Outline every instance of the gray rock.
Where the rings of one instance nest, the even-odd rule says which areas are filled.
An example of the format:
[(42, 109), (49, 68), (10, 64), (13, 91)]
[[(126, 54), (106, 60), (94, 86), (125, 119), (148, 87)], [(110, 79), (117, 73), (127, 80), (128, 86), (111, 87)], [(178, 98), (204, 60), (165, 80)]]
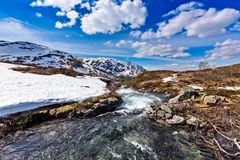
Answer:
[(207, 95), (203, 97), (203, 103), (207, 105), (218, 105), (223, 103), (225, 99), (225, 97), (213, 95), (209, 95), (208, 97)]
[(199, 120), (199, 119), (193, 116), (189, 116), (189, 119), (185, 122), (189, 125), (194, 126), (198, 126), (200, 121)]
[(168, 113), (172, 113), (171, 109), (165, 104), (163, 105), (161, 105), (160, 108), (164, 111)]
[(157, 117), (163, 118), (165, 116), (166, 112), (162, 110), (158, 110), (156, 114)]
[(109, 104), (113, 104), (118, 103), (118, 101), (120, 100), (115, 97), (111, 97), (107, 99)]
[(184, 118), (180, 116), (176, 115), (175, 115), (171, 118), (173, 119), (168, 119), (165, 121), (169, 124), (173, 125), (177, 124), (181, 124), (184, 123)]
[(103, 104), (107, 104), (108, 103), (108, 99), (101, 99), (100, 98), (99, 103)]
[(172, 114), (171, 113), (167, 113), (166, 112), (165, 117), (168, 119), (172, 118)]
[(169, 103), (177, 103), (185, 100), (190, 99), (193, 97), (199, 96), (199, 94), (197, 90), (191, 87), (187, 86), (182, 88), (177, 96), (169, 100)]

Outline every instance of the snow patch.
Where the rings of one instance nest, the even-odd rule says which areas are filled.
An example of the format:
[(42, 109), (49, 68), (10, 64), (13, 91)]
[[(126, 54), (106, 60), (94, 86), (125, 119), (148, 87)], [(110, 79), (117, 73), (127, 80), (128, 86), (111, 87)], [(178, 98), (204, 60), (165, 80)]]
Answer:
[(2, 63), (0, 63), (0, 74), (1, 72), (0, 81), (0, 86), (1, 90), (0, 95), (0, 116), (21, 111), (23, 111), (47, 105), (65, 102), (70, 102), (75, 101), (80, 102), (89, 98), (99, 96), (109, 91), (106, 88), (106, 83), (102, 82), (99, 78), (86, 76), (82, 77), (71, 77), (59, 74), (57, 75), (40, 75), (27, 73), (23, 73), (11, 70), (11, 68), (16, 67), (17, 65)]
[(174, 74), (170, 77), (166, 77), (161, 80), (165, 83), (170, 82), (174, 82), (172, 81), (177, 82), (176, 79), (177, 78), (177, 74)]
[(188, 85), (188, 86), (193, 88), (193, 89), (202, 91), (204, 88), (199, 86), (192, 85)]
[(236, 91), (240, 90), (240, 86), (227, 86), (225, 87), (218, 87), (218, 89), (229, 90)]

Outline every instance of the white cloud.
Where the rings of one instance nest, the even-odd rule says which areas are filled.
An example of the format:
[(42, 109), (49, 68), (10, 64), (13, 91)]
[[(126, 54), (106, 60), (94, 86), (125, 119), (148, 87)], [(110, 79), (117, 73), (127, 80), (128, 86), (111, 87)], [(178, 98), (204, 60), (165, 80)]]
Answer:
[(236, 22), (238, 23), (234, 24), (232, 28), (229, 29), (232, 31), (240, 32), (240, 22)]
[[(106, 33), (112, 33), (120, 31), (124, 26), (128, 26), (133, 29), (138, 28), (145, 23), (145, 21), (147, 14), (147, 10), (142, 1), (143, 0), (125, 0), (121, 1), (109, 0), (99, 0), (94, 2), (90, 4), (89, 1), (75, 0), (36, 0), (30, 4), (33, 7), (52, 7), (61, 9), (55, 14), (58, 16), (66, 16), (71, 20), (68, 22), (62, 22), (58, 21), (54, 24), (56, 28), (70, 27), (76, 24), (76, 19), (81, 15), (81, 30), (87, 34)], [(86, 13), (82, 16), (79, 11), (77, 18), (69, 18), (68, 14), (73, 11), (76, 13), (73, 15), (77, 15), (75, 9), (78, 5), (80, 9), (85, 8), (91, 13)]]
[(40, 18), (42, 17), (42, 14), (38, 12), (36, 12), (36, 16)]
[(100, 0), (96, 2), (94, 7), (92, 7), (92, 12), (88, 14), (85, 14), (82, 18), (82, 23), (81, 27), (83, 31), (87, 34), (106, 33), (112, 33), (120, 31), (123, 27), (123, 25), (128, 25), (133, 29), (138, 28), (145, 23), (145, 20), (147, 15), (147, 11), (143, 4), (141, 0), (126, 0), (121, 3), (122, 4), (117, 4), (112, 0)]
[(128, 44), (127, 41), (123, 40), (120, 40), (117, 44), (116, 42), (116, 46), (119, 47), (124, 46)]
[(200, 38), (215, 36), (226, 32), (228, 27), (237, 22), (240, 17), (240, 12), (237, 10), (228, 8), (218, 11), (212, 7), (207, 10), (199, 8), (202, 7), (202, 3), (193, 2), (188, 3), (180, 5), (177, 9), (169, 12), (168, 14), (164, 15), (165, 17), (170, 15), (174, 16), (166, 21), (159, 23), (159, 27), (158, 27), (157, 31), (149, 30), (143, 33), (141, 36), (142, 39), (163, 38), (168, 38), (178, 33), (182, 33), (186, 32), (187, 36), (196, 36)]
[(141, 36), (142, 32), (138, 30), (134, 31), (131, 31), (129, 35), (134, 38), (139, 38)]
[(89, 2), (86, 2), (81, 4), (81, 8), (86, 8), (87, 10), (91, 10), (91, 7)]
[(24, 26), (23, 22), (20, 21), (16, 19), (12, 18), (3, 18), (5, 19), (0, 19), (0, 34), (1, 40), (17, 41), (21, 40), (22, 41), (35, 41), (39, 39), (36, 37), (39, 37), (38, 32), (34, 32), (34, 31)]
[(238, 10), (232, 9), (227, 8), (220, 11), (216, 11), (216, 9), (212, 8), (211, 8), (207, 11), (206, 11), (204, 15), (194, 21), (186, 27), (188, 36), (197, 36), (201, 38), (222, 34), (226, 32), (226, 27), (230, 26), (232, 24), (237, 21), (240, 16), (240, 14)]
[(36, 6), (49, 7), (59, 8), (63, 11), (69, 11), (73, 9), (74, 9), (75, 6), (81, 4), (82, 2), (82, 0), (37, 0), (33, 2), (32, 1), (31, 6), (36, 7)]
[(79, 17), (78, 12), (74, 11), (76, 10), (72, 10), (68, 12), (67, 13), (66, 15), (69, 20), (70, 18), (70, 21), (65, 23), (60, 23), (62, 22), (57, 21), (55, 25), (56, 28), (60, 29), (64, 27), (70, 27), (76, 24), (76, 19)]
[(188, 49), (184, 47), (177, 47), (170, 44), (152, 44), (145, 42), (134, 42), (133, 44), (132, 42), (132, 47), (136, 49), (136, 52), (134, 56), (139, 57), (146, 57), (157, 56), (161, 57), (172, 58), (185, 57), (190, 56), (190, 54), (184, 51)]
[(176, 15), (183, 11), (190, 11), (194, 9), (199, 8), (203, 6), (203, 4), (198, 2), (193, 1), (193, 2), (186, 3), (181, 5), (174, 10), (171, 11), (164, 15), (162, 16), (165, 17), (172, 15)]
[(240, 56), (240, 40), (236, 40), (228, 39), (222, 42), (217, 42), (214, 47), (215, 47), (214, 49), (206, 51), (207, 57), (209, 57), (209, 59), (224, 58), (222, 59), (233, 58), (239, 58)]
[(67, 13), (63, 11), (59, 11), (55, 14), (58, 16), (65, 16), (66, 14)]

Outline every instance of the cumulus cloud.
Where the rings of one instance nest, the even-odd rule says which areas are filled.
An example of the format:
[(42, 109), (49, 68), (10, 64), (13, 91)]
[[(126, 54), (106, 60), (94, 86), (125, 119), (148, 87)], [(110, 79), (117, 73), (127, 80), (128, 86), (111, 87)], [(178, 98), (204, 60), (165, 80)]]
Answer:
[(33, 2), (32, 1), (31, 6), (36, 7), (36, 6), (49, 7), (59, 8), (63, 11), (69, 11), (73, 9), (74, 9), (75, 6), (81, 4), (82, 2), (82, 0), (37, 0)]
[(237, 59), (240, 55), (240, 40), (236, 40), (228, 39), (222, 42), (217, 42), (212, 50), (210, 50), (206, 51), (207, 57), (209, 57), (209, 59), (224, 58), (222, 59), (232, 58), (236, 57)]
[(123, 28), (123, 25), (128, 25), (133, 29), (138, 28), (145, 23), (145, 20), (147, 15), (147, 11), (144, 5), (141, 0), (126, 0), (124, 1), (120, 4), (118, 4), (112, 0), (99, 0), (99, 2), (98, 0), (93, 8), (92, 6), (92, 12), (83, 16), (81, 20), (82, 22), (81, 28), (86, 34), (107, 33), (113, 33), (119, 31)]
[(173, 15), (169, 19), (158, 24), (158, 29), (155, 31), (151, 30), (151, 29), (143, 33), (141, 36), (142, 39), (163, 38), (168, 38), (178, 33), (186, 33), (187, 36), (196, 36), (200, 38), (214, 36), (225, 33), (228, 27), (237, 22), (240, 17), (240, 13), (238, 10), (227, 8), (218, 11), (214, 8), (205, 9), (201, 9), (202, 5), (203, 4), (195, 2), (191, 2), (179, 6), (176, 10), (170, 11), (166, 16)]
[(72, 10), (68, 12), (67, 11), (66, 17), (71, 21), (64, 23), (60, 23), (62, 22), (57, 21), (55, 25), (56, 28), (60, 29), (64, 27), (70, 27), (76, 24), (76, 21), (78, 17), (79, 17), (78, 12), (74, 11), (76, 10)]
[[(89, 1), (75, 0), (36, 0), (30, 4), (33, 7), (52, 7), (61, 9), (55, 14), (58, 16), (65, 16), (71, 20), (65, 23), (57, 21), (55, 25), (56, 28), (70, 27), (76, 24), (76, 19), (81, 16), (81, 30), (87, 34), (105, 33), (114, 33), (120, 31), (124, 26), (128, 26), (133, 29), (138, 28), (145, 23), (145, 21), (147, 14), (147, 10), (142, 1), (143, 0), (125, 0), (121, 1), (109, 0), (99, 0), (89, 4)], [(80, 16), (80, 12), (76, 15), (77, 11), (75, 9), (78, 5), (81, 10), (85, 8), (89, 11)], [(70, 17), (69, 14), (73, 14), (74, 11), (74, 15)]]
[(201, 38), (218, 35), (226, 32), (226, 27), (230, 26), (232, 24), (237, 21), (240, 16), (240, 14), (238, 10), (232, 9), (227, 8), (220, 11), (215, 10), (217, 9), (211, 8), (209, 10), (205, 12), (205, 14), (194, 21), (190, 24), (186, 26), (188, 36), (197, 36)]

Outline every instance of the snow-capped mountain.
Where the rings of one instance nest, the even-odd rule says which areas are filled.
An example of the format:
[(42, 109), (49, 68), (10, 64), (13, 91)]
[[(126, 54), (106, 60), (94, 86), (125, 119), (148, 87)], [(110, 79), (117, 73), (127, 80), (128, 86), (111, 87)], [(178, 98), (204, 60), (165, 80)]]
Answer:
[(130, 76), (131, 77), (136, 75), (144, 71), (144, 68), (138, 65), (134, 64), (133, 64), (130, 62), (124, 62), (111, 58), (84, 58), (82, 59), (84, 66), (94, 67), (93, 68), (100, 71), (101, 71), (105, 73), (110, 74), (117, 77), (123, 76), (124, 77)]
[(56, 50), (51, 49), (45, 46), (40, 45), (28, 42), (18, 42), (0, 41), (0, 61), (13, 63), (20, 64), (33, 65), (42, 67), (63, 68), (69, 68), (79, 72), (96, 76), (111, 77), (111, 76), (118, 77), (122, 76), (125, 77), (131, 77), (136, 75), (144, 70), (144, 68), (138, 65), (134, 64), (130, 62), (126, 63), (127, 62), (122, 62), (112, 58), (80, 58), (74, 57), (70, 54), (62, 51)]

